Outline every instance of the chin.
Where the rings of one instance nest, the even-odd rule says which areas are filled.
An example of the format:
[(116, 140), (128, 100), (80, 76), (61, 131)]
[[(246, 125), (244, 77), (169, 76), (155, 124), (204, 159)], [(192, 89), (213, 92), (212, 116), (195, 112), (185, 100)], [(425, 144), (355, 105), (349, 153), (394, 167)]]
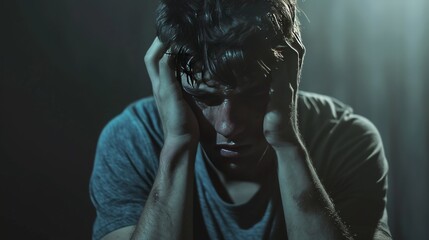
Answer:
[[(223, 157), (219, 154), (215, 157), (210, 158), (211, 163), (216, 169), (227, 177), (233, 179), (251, 180), (263, 175), (272, 164), (272, 156), (268, 156), (265, 147), (263, 150), (257, 151), (253, 151), (240, 157)], [(264, 157), (261, 159), (262, 155)]]

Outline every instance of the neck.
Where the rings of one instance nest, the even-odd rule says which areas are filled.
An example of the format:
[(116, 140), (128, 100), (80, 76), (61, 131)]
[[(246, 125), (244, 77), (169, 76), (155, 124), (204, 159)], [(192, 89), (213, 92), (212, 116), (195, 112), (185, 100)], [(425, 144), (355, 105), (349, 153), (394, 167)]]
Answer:
[(219, 170), (215, 166), (204, 152), (206, 164), (210, 179), (218, 194), (224, 201), (235, 204), (242, 204), (248, 202), (259, 191), (266, 181), (270, 181), (272, 179), (267, 177), (272, 175), (271, 170), (276, 168), (270, 167), (275, 161), (273, 159), (273, 150), (267, 149), (262, 155), (252, 173), (240, 174), (233, 174)]

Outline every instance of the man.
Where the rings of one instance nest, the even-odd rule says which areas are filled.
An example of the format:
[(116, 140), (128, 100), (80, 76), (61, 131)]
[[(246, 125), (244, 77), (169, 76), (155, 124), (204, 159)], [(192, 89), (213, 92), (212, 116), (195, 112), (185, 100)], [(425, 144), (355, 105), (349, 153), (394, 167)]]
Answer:
[(387, 164), (378, 132), (368, 120), (353, 113), (349, 107), (330, 97), (298, 91), (304, 51), (296, 15), (296, 2), (291, 0), (208, 0), (182, 1), (164, 0), (159, 5), (157, 22), (158, 36), (146, 54), (145, 61), (152, 84), (154, 96), (134, 103), (106, 127), (100, 137), (90, 188), (92, 200), (97, 210), (93, 239), (371, 239), (390, 239), (386, 213)]

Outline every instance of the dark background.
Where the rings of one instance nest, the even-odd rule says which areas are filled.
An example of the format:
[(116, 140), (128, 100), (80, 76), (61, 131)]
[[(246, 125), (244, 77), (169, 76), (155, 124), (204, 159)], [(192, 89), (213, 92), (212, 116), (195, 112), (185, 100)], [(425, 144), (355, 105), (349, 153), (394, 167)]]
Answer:
[[(120, 1), (104, 0), (51, 0), (31, 1), (17, 0), (2, 4), (2, 70), (0, 90), (0, 139), (1, 239), (89, 239), (95, 214), (89, 200), (88, 185), (98, 135), (105, 124), (131, 102), (152, 93), (143, 62), (145, 52), (154, 37), (154, 9), (157, 1), (129, 0)], [(303, 89), (331, 95), (353, 106), (356, 111), (373, 121), (382, 135), (390, 165), (390, 185), (388, 206), (391, 230), (396, 239), (425, 239), (429, 234), (429, 178), (428, 174), (429, 112), (426, 95), (429, 90), (429, 54), (428, 1), (420, 0), (402, 1), (398, 0), (358, 1), (327, 0), (322, 1), (308, 0), (300, 3), (308, 18), (301, 13), (304, 40), (307, 50), (302, 85)]]

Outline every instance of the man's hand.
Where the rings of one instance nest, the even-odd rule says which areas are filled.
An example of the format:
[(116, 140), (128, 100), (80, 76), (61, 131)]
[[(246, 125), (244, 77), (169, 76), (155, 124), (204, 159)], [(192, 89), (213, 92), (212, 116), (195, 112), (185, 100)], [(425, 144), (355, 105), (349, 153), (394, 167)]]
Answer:
[(133, 231), (131, 238), (125, 232), (119, 235), (125, 239), (193, 239), (193, 215), (194, 165), (199, 133), (198, 123), (189, 106), (183, 97), (181, 87), (175, 76), (175, 72), (172, 69), (172, 56), (168, 51), (169, 47), (165, 45), (156, 37), (153, 43), (147, 52), (145, 58), (146, 67), (152, 83), (153, 93), (158, 109), (164, 132), (164, 144), (160, 154), (158, 171), (138, 222), (134, 229), (129, 227), (126, 232)]
[(272, 92), (268, 109), (264, 121), (264, 133), (268, 142), (273, 148), (276, 154), (278, 170), (277, 171), (284, 215), (289, 239), (352, 239), (348, 233), (348, 229), (339, 217), (329, 196), (325, 190), (312, 164), (308, 154), (300, 138), (297, 120), (297, 94), (305, 48), (297, 36), (290, 42), (286, 41), (287, 45), (282, 52), (284, 59), (273, 73), (272, 84)]
[(176, 81), (175, 73), (172, 68), (172, 57), (170, 53), (168, 53), (168, 47), (166, 46), (156, 37), (154, 41), (145, 56), (145, 61), (148, 73), (151, 80), (153, 92), (160, 116), (166, 141), (172, 140), (175, 141), (192, 141), (196, 142), (199, 135), (198, 123), (191, 109), (183, 97), (181, 87), (177, 80)]
[(297, 120), (297, 93), (299, 85), (301, 70), (305, 49), (298, 36), (294, 35), (294, 38), (292, 42), (286, 40), (286, 45), (283, 49), (278, 49), (284, 57), (283, 61), (278, 62), (277, 68), (273, 70), (271, 87), (270, 100), (264, 120), (264, 133), (268, 143), (275, 149), (292, 143), (298, 143), (299, 139)]

